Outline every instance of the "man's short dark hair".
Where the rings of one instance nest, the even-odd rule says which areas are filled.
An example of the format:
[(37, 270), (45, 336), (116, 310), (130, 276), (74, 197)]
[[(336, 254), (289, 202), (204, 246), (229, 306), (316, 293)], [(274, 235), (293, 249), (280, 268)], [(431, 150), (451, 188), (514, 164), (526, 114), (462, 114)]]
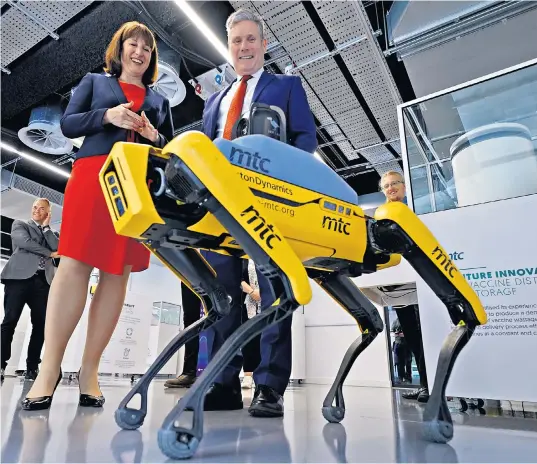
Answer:
[(236, 24), (243, 21), (251, 21), (257, 24), (259, 28), (261, 39), (262, 40), (266, 38), (265, 24), (261, 16), (248, 10), (244, 9), (239, 9), (233, 13), (229, 16), (226, 22), (226, 29), (228, 36), (230, 31), (233, 27)]

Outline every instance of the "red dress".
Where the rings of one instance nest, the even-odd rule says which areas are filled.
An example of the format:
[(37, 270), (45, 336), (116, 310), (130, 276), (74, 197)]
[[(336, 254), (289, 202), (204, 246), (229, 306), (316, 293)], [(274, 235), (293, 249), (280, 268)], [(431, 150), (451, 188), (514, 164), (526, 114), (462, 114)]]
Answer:
[[(70, 178), (65, 190), (61, 229), (58, 252), (60, 256), (65, 256), (85, 263), (107, 273), (119, 275), (123, 275), (125, 266), (132, 265), (132, 272), (139, 272), (149, 268), (150, 253), (143, 245), (133, 239), (116, 234), (99, 181), (98, 174), (108, 156), (108, 154), (80, 158), (74, 162)], [(120, 85), (128, 101), (135, 102), (130, 111), (137, 112), (141, 107), (145, 97), (145, 89), (134, 85), (119, 81)]]

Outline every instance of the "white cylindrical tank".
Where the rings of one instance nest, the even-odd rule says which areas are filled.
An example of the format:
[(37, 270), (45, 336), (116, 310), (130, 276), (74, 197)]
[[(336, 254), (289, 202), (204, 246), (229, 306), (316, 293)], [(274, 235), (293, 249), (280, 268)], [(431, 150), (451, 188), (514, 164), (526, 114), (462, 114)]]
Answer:
[(465, 206), (537, 193), (537, 155), (533, 146), (529, 129), (523, 125), (512, 123), (496, 123), (473, 129), (457, 139), (451, 146), (450, 151), (452, 161), (453, 173), (459, 206)]

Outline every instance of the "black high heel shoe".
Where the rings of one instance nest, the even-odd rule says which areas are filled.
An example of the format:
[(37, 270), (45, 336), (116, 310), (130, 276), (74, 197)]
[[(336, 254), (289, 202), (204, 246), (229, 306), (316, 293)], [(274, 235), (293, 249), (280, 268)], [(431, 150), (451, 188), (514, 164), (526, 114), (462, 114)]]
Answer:
[(79, 400), (79, 406), (86, 407), (94, 407), (98, 408), (103, 406), (105, 402), (105, 399), (103, 395), (97, 396), (86, 394), (82, 394), (80, 390), (80, 369), (77, 374), (77, 378), (79, 382), (79, 393), (80, 391)]
[(32, 411), (49, 409), (51, 405), (53, 397), (58, 386), (63, 376), (62, 368), (60, 368), (59, 376), (53, 391), (50, 396), (46, 396), (31, 398), (26, 397), (22, 400), (21, 405), (21, 409)]

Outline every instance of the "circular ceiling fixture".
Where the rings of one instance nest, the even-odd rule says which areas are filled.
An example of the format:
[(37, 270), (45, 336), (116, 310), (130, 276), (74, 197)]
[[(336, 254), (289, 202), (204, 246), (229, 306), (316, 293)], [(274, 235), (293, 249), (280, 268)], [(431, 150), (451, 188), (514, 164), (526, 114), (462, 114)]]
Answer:
[(63, 135), (60, 126), (60, 120), (63, 113), (59, 105), (53, 105), (49, 106), (43, 106), (32, 109), (28, 126), (23, 128), (18, 131), (18, 137), (25, 145), (34, 150), (43, 153), (57, 156), (71, 153), (73, 148), (73, 144), (71, 140)]
[(186, 88), (183, 82), (180, 78), (180, 72), (181, 56), (169, 47), (163, 41), (157, 40), (158, 52), (158, 76), (156, 81), (153, 85), (154, 90), (168, 99), (171, 107), (179, 105), (186, 98)]

